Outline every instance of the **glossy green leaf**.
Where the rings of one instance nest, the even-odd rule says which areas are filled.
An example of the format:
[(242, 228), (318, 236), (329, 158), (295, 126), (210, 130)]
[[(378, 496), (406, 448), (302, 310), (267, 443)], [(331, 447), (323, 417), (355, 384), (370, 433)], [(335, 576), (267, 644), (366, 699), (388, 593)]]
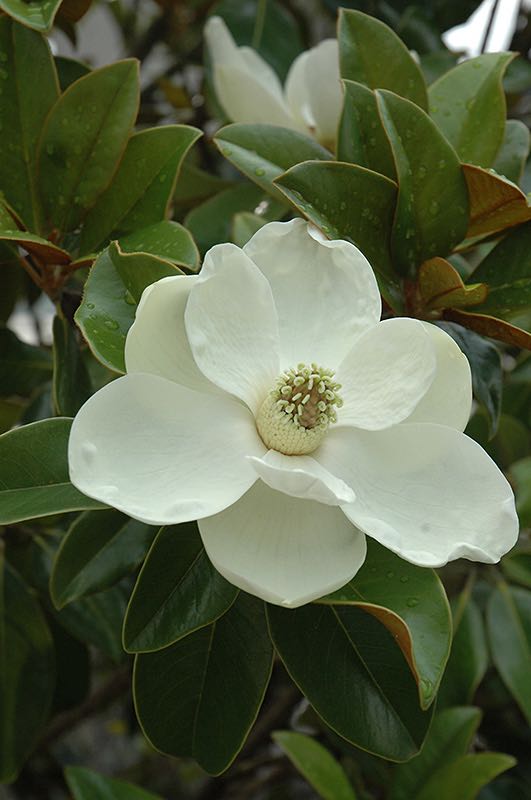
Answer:
[(475, 800), (480, 790), (498, 775), (514, 766), (517, 762), (512, 756), (496, 753), (485, 752), (483, 753), (466, 755), (454, 762), (441, 769), (437, 769), (414, 800), (453, 800), (457, 797), (461, 800)]
[(285, 753), (293, 764), (323, 800), (356, 800), (356, 796), (344, 770), (340, 764), (325, 747), (311, 737), (301, 733), (286, 731), (277, 731), (272, 734), (273, 740)]
[(110, 369), (119, 372), (125, 372), (124, 347), (126, 335), (134, 320), (135, 311), (143, 289), (150, 284), (164, 277), (180, 274), (180, 270), (169, 262), (148, 254), (123, 254), (115, 242), (96, 259), (86, 282), (82, 302), (75, 315), (75, 319), (96, 358)]
[(57, 265), (61, 265), (68, 264), (71, 260), (70, 254), (65, 250), (57, 246), (45, 239), (35, 234), (20, 230), (8, 230), (2, 229), (0, 232), (0, 241), (11, 243), (18, 245), (29, 253), (35, 255), (38, 259), (46, 264)]
[(389, 250), (391, 229), (396, 197), (396, 184), (383, 176), (356, 165), (333, 162), (310, 161), (293, 167), (276, 180), (276, 184), (302, 215), (314, 223), (330, 238), (343, 238), (356, 244), (368, 259), (377, 276), (381, 292), (393, 309), (400, 311), (401, 299), (399, 280), (393, 269)]
[(234, 215), (232, 223), (231, 240), (238, 246), (243, 248), (244, 246), (252, 237), (265, 223), (263, 218), (251, 212), (244, 211)]
[(214, 140), (223, 155), (254, 182), (268, 192), (283, 199), (273, 183), (274, 179), (294, 165), (306, 160), (329, 160), (333, 157), (327, 150), (310, 137), (296, 131), (273, 125), (259, 124), (233, 124), (220, 129)]
[[(504, 574), (508, 580), (518, 583), (531, 590), (531, 549), (527, 547), (515, 551), (504, 557), (501, 562), (501, 566)], [(525, 477), (527, 481), (526, 489), (529, 497), (531, 498), (531, 458), (523, 460), (526, 462), (526, 468)], [(517, 508), (518, 506), (518, 483), (516, 488)], [(522, 527), (528, 523), (521, 518)], [(513, 466), (511, 472), (513, 477), (515, 471)], [(524, 462), (517, 462), (518, 466)]]
[(417, 681), (422, 707), (428, 707), (434, 700), (449, 654), (451, 638), (451, 623), (450, 610), (444, 589), (437, 575), (433, 570), (419, 567), (405, 561), (373, 540), (369, 540), (367, 557), (362, 567), (353, 579), (342, 588), (318, 601), (336, 606), (359, 606), (372, 615), (387, 627), (401, 649)]
[(170, 647), (155, 653), (141, 654), (136, 657), (134, 676), (134, 697), (138, 719), (145, 735), (158, 750), (171, 755), (193, 757), (209, 774), (219, 774), (229, 766), (241, 748), (259, 710), (269, 681), (273, 658), (273, 649), (268, 636), (263, 603), (252, 596), (241, 594), (228, 612), (216, 622), (189, 635)]
[(128, 59), (94, 70), (72, 84), (61, 96), (48, 116), (40, 139), (38, 164), (40, 193), (44, 208), (47, 231), (57, 229), (62, 232), (76, 228), (111, 180), (131, 132), (137, 112), (139, 92), (138, 63), (134, 60)]
[(142, 252), (159, 257), (193, 271), (197, 271), (199, 264), (199, 252), (192, 236), (186, 228), (178, 223), (170, 220), (163, 220), (147, 227), (139, 229), (125, 236), (121, 236), (119, 240), (120, 249), (125, 253)]
[(61, 91), (63, 92), (73, 83), (77, 80), (90, 72), (90, 67), (86, 64), (73, 58), (62, 56), (55, 56), (54, 60), (58, 76)]
[(238, 595), (238, 589), (224, 579), (213, 567), (205, 552), (195, 522), (181, 525), (163, 527), (155, 539), (143, 566), (131, 597), (124, 623), (123, 637), (124, 647), (128, 652), (147, 652), (160, 650), (216, 620), (228, 611)]
[(398, 199), (391, 237), (391, 247), (395, 265), (402, 274), (414, 277), (417, 268), (422, 262), (435, 256), (445, 256), (465, 236), (468, 224), (468, 193), (465, 179), (454, 151), (425, 112), (414, 104), (389, 92), (379, 90), (376, 94), (379, 109), (393, 152), (398, 178)]
[(518, 184), (521, 180), (525, 164), (529, 154), (530, 146), (530, 134), (529, 129), (525, 123), (520, 120), (510, 119), (506, 121), (504, 138), (495, 159), (493, 167), (497, 173)]
[(469, 279), (475, 282), (480, 281), (489, 284), (489, 293), (485, 301), (473, 310), (483, 313), (492, 313), (502, 316), (510, 315), (516, 311), (531, 309), (531, 222), (527, 222), (508, 233), (506, 237), (492, 250), (474, 271)]
[(121, 513), (112, 509), (84, 513), (75, 520), (62, 541), (55, 559), (50, 582), (50, 593), (56, 607), (60, 608), (78, 597), (97, 592), (110, 587), (139, 564), (144, 558), (157, 530), (156, 528), (132, 519)]
[(504, 682), (528, 720), (531, 721), (531, 684), (529, 680), (531, 669), (531, 592), (525, 589), (510, 587), (505, 583), (500, 581), (490, 597), (487, 612), (487, 627), (493, 661)]
[(416, 800), (435, 771), (454, 763), (467, 752), (481, 718), (481, 710), (471, 707), (455, 707), (436, 714), (421, 753), (406, 764), (397, 765), (393, 773), (392, 787), (389, 800)]
[(161, 800), (159, 796), (124, 781), (106, 777), (86, 768), (69, 766), (65, 770), (65, 778), (74, 800)]
[(0, 0), (0, 9), (19, 23), (21, 23), (25, 26), (36, 31), (48, 32), (51, 28), (53, 24), (55, 16), (61, 4), (62, 0), (30, 0), (26, 3), (25, 0)]
[(78, 339), (79, 334), (71, 322), (62, 316), (56, 315), (53, 324), (53, 345), (54, 361), (53, 384), (53, 402), (56, 413), (60, 416), (74, 416), (83, 404), (92, 395), (92, 385), (85, 361), (82, 356)]
[(517, 509), (522, 526), (531, 527), (531, 457), (527, 457), (509, 465), (515, 491)]
[(81, 254), (93, 253), (111, 238), (119, 238), (124, 235), (152, 225), (167, 218), (169, 205), (182, 161), (189, 149), (202, 133), (195, 128), (182, 125), (168, 125), (142, 130), (131, 137), (111, 183), (99, 198), (97, 203), (89, 212), (84, 222), (79, 248)]
[(452, 604), (453, 616), (453, 636), (451, 653), (438, 696), (438, 708), (453, 706), (470, 703), (487, 669), (489, 661), (484, 623), (481, 613), (476, 603), (470, 595), (470, 589), (466, 588), (459, 596), (456, 602)]
[(392, 29), (373, 17), (358, 11), (343, 9), (340, 14), (338, 35), (341, 76), (346, 79), (362, 83), (372, 89), (388, 89), (403, 97), (407, 98), (422, 108), (427, 109), (427, 99), (426, 86), (420, 68), (405, 45)]
[(502, 83), (503, 73), (514, 55), (509, 53), (487, 53), (463, 62), (446, 73), (429, 87), (430, 114), (437, 125), (453, 146), (462, 161), (485, 167), (491, 166), (503, 141), (505, 129), (506, 106)]
[(47, 718), (53, 697), (55, 678), (53, 643), (45, 618), (36, 600), (17, 573), (0, 561), (0, 719), (0, 782), (11, 781), (17, 774), (35, 743)]
[(6, 328), (0, 327), (0, 396), (7, 397), (14, 395), (28, 396), (38, 387), (50, 379), (52, 375), (52, 359), (48, 351), (43, 348), (27, 344), (19, 340), (14, 332)]
[(83, 495), (69, 481), (67, 457), (67, 445), (72, 420), (64, 418), (58, 418), (32, 423), (0, 435), (0, 524), (6, 524), (62, 512), (105, 507), (101, 503)]
[(337, 154), (338, 160), (357, 164), (396, 180), (396, 170), (391, 147), (380, 117), (374, 92), (362, 84), (348, 80), (344, 80), (344, 100), (338, 135)]
[(452, 322), (437, 322), (437, 325), (447, 332), (457, 343), (467, 358), (471, 367), (474, 396), (487, 412), (489, 425), (489, 436), (493, 436), (496, 432), (500, 418), (503, 382), (503, 376), (500, 353), (496, 346), (478, 334)]
[(419, 751), (429, 726), (431, 713), (419, 709), (417, 687), (403, 654), (386, 628), (370, 614), (357, 606), (308, 605), (292, 610), (268, 605), (268, 617), (272, 639), (289, 674), (327, 725), (357, 747), (393, 761), (406, 761)]
[[(2, 122), (2, 134), (0, 138), (0, 186), (9, 203), (30, 230), (39, 231), (41, 212), (36, 183), (36, 146), (46, 117), (58, 97), (59, 89), (52, 56), (46, 39), (39, 34), (3, 16), (0, 20), (0, 51), (5, 57), (0, 78), (2, 89), (0, 96), (0, 118)], [(39, 7), (41, 3), (29, 3), (19, 0), (18, 4), (22, 10), (29, 10), (33, 5)]]
[(203, 254), (215, 244), (229, 241), (234, 215), (243, 211), (253, 211), (259, 206), (264, 209), (264, 221), (273, 218), (268, 212), (273, 208), (273, 200), (266, 200), (260, 187), (244, 182), (222, 191), (194, 208), (186, 217), (184, 221), (186, 226), (191, 232), (200, 250)]

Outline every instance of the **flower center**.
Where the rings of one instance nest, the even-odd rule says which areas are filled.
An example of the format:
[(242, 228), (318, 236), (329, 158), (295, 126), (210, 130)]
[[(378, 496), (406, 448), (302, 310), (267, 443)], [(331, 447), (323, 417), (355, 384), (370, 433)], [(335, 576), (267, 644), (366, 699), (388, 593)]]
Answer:
[(256, 417), (257, 429), (265, 445), (270, 448), (288, 455), (301, 455), (311, 453), (319, 446), (330, 424), (337, 421), (336, 408), (342, 407), (342, 400), (338, 393), (341, 386), (333, 380), (334, 372), (320, 367), (313, 363), (309, 366), (302, 363), (295, 368), (285, 371), (278, 379), (276, 385), (267, 395)]

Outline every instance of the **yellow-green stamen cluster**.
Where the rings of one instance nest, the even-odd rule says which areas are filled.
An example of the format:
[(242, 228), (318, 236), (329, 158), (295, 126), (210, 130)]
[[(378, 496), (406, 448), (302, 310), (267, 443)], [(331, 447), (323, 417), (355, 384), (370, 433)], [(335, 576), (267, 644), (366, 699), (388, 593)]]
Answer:
[(308, 366), (302, 362), (294, 369), (287, 370), (280, 376), (274, 389), (268, 394), (258, 413), (256, 422), (258, 431), (266, 446), (288, 455), (300, 455), (310, 453), (318, 447), (330, 423), (337, 422), (336, 409), (341, 407), (342, 401), (338, 393), (341, 385), (333, 380), (335, 372), (323, 368), (314, 363)]

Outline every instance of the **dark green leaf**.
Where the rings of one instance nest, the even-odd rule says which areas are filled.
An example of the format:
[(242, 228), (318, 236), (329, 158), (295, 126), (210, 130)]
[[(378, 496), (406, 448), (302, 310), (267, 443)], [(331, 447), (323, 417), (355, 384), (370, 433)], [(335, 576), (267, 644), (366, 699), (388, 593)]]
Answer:
[(506, 121), (504, 138), (493, 165), (493, 167), (497, 173), (518, 184), (521, 180), (525, 164), (529, 154), (530, 144), (530, 134), (529, 129), (525, 123), (520, 120), (512, 119)]
[(68, 633), (53, 617), (49, 617), (49, 624), (54, 643), (57, 677), (53, 702), (53, 713), (70, 709), (82, 703), (87, 697), (90, 691), (91, 667), (91, 661), (89, 651), (86, 645), (82, 643)]
[(232, 224), (231, 239), (234, 243), (243, 248), (244, 246), (252, 237), (265, 223), (264, 219), (256, 214), (244, 211), (234, 215)]
[(396, 197), (396, 184), (383, 176), (356, 165), (333, 162), (312, 161), (297, 165), (276, 180), (276, 184), (299, 211), (331, 238), (343, 238), (356, 244), (368, 259), (377, 276), (381, 292), (391, 307), (399, 312), (402, 301), (398, 276), (393, 271), (389, 248), (391, 229)]
[(326, 149), (309, 137), (296, 131), (273, 125), (259, 124), (233, 124), (220, 129), (214, 140), (223, 155), (254, 182), (277, 198), (284, 199), (272, 181), (294, 165), (306, 160), (329, 160), (332, 156)]
[[(2, 92), (0, 96), (0, 118), (2, 122), (2, 134), (0, 138), (0, 185), (3, 193), (14, 210), (30, 230), (39, 231), (41, 212), (36, 185), (36, 145), (46, 117), (58, 97), (59, 89), (52, 56), (46, 39), (39, 34), (3, 16), (0, 20), (0, 52), (6, 57), (1, 74)], [(40, 7), (41, 3), (27, 3), (22, 0), (15, 0), (21, 11), (26, 11), (33, 6)]]
[(55, 675), (53, 644), (47, 624), (37, 602), (19, 576), (8, 565), (4, 570), (3, 559), (0, 563), (0, 719), (0, 782), (10, 781), (15, 777), (35, 743), (48, 716), (54, 691)]
[(170, 220), (164, 220), (121, 237), (118, 244), (123, 252), (142, 252), (162, 258), (193, 271), (197, 271), (199, 264), (199, 253), (192, 236), (186, 228), (178, 223)]
[(39, 144), (39, 185), (48, 231), (56, 229), (62, 232), (76, 228), (111, 180), (131, 132), (137, 112), (139, 91), (138, 64), (134, 59), (127, 59), (93, 71), (76, 81), (62, 94), (47, 118)]
[(503, 382), (503, 375), (500, 355), (497, 347), (478, 334), (455, 323), (447, 322), (438, 322), (439, 327), (446, 331), (457, 343), (466, 356), (471, 366), (474, 396), (487, 412), (489, 424), (489, 436), (493, 436), (496, 432), (500, 418)]
[(356, 800), (356, 796), (344, 770), (338, 761), (333, 757), (329, 751), (315, 740), (305, 734), (288, 731), (276, 731), (272, 736), (273, 740), (283, 750), (294, 765), (323, 800)]
[(139, 564), (143, 559), (153, 539), (157, 529), (132, 519), (117, 511), (109, 509), (100, 511), (87, 512), (76, 519), (63, 539), (56, 556), (51, 577), (50, 588), (51, 597), (56, 607), (60, 608), (78, 597), (97, 592), (110, 587)]
[(10, 330), (6, 328), (0, 328), (0, 396), (7, 397), (14, 395), (28, 396), (35, 389), (50, 379), (52, 374), (52, 359), (48, 351), (42, 348), (24, 343)]
[(453, 146), (462, 161), (485, 167), (491, 166), (502, 143), (505, 129), (506, 104), (502, 84), (503, 73), (514, 55), (509, 53), (487, 53), (460, 63), (432, 84), (429, 90), (430, 114), (437, 125)]
[[(511, 581), (519, 583), (529, 589), (531, 589), (531, 549), (527, 548), (517, 550), (504, 557), (501, 562), (502, 569), (506, 577)], [(531, 498), (531, 466), (531, 457), (525, 460), (527, 469), (525, 476), (528, 480), (526, 488)], [(516, 488), (517, 506), (518, 508), (518, 484)], [(525, 521), (521, 519), (522, 526), (526, 525)], [(514, 475), (514, 465), (511, 473)], [(517, 462), (518, 465), (524, 462)]]
[(75, 59), (63, 56), (56, 56), (54, 60), (58, 76), (61, 91), (63, 92), (73, 83), (90, 72), (90, 67), (84, 63)]
[(343, 109), (339, 127), (337, 151), (338, 160), (357, 164), (396, 180), (396, 169), (390, 144), (382, 124), (378, 110), (375, 93), (362, 84), (352, 81), (343, 81), (345, 91)]
[(130, 783), (106, 777), (83, 767), (70, 767), (65, 768), (65, 777), (69, 788), (72, 793), (74, 800), (161, 800), (159, 796), (146, 791)]
[(421, 753), (409, 762), (396, 767), (393, 774), (392, 788), (389, 800), (416, 800), (426, 784), (432, 776), (434, 771), (452, 764), (467, 752), (474, 734), (480, 722), (481, 716), (480, 710), (472, 707), (456, 707), (441, 712), (435, 715), (433, 722)]
[(238, 590), (224, 579), (213, 567), (205, 552), (195, 522), (162, 528), (154, 541), (139, 576), (131, 598), (124, 623), (123, 640), (125, 649), (129, 652), (148, 652), (162, 649), (195, 631), (213, 622), (226, 613), (237, 597)]
[(34, 423), (12, 430), (0, 436), (0, 524), (6, 524), (62, 512), (104, 507), (101, 503), (83, 495), (69, 481), (67, 457), (68, 439), (72, 420), (64, 418), (57, 418)]
[(143, 289), (150, 284), (164, 277), (180, 274), (180, 270), (169, 262), (148, 254), (123, 254), (115, 242), (96, 259), (87, 279), (82, 302), (75, 315), (75, 319), (96, 358), (110, 369), (119, 372), (125, 372), (124, 347), (126, 335), (134, 320), (135, 310)]
[(517, 461), (511, 464), (510, 469), (514, 484), (515, 490), (517, 510), (519, 515), (522, 526), (528, 527), (531, 526), (531, 458), (529, 457)]
[(475, 282), (480, 281), (489, 284), (489, 293), (484, 303), (473, 310), (503, 316), (511, 315), (514, 311), (531, 309), (531, 222), (528, 222), (509, 232), (505, 238), (492, 250), (471, 275), (470, 280)]
[(470, 703), (487, 669), (489, 661), (484, 624), (481, 613), (477, 605), (470, 595), (470, 591), (467, 587), (461, 594), (456, 602), (452, 604), (454, 625), (454, 630), (451, 653), (438, 696), (438, 708), (453, 706)]
[(453, 800), (457, 797), (461, 800), (475, 800), (481, 788), (490, 782), (498, 775), (514, 766), (516, 761), (512, 756), (496, 753), (483, 753), (466, 755), (446, 766), (435, 771), (414, 800), (431, 800), (435, 797), (439, 800)]
[(376, 95), (380, 112), (393, 152), (398, 178), (398, 199), (391, 238), (391, 247), (396, 265), (402, 274), (412, 277), (416, 274), (416, 269), (422, 262), (435, 256), (445, 256), (466, 234), (468, 223), (468, 190), (456, 154), (424, 111), (407, 100), (385, 91), (378, 91)]
[(441, 582), (433, 570), (419, 567), (405, 561), (373, 540), (369, 540), (366, 561), (355, 577), (344, 587), (319, 601), (335, 605), (357, 605), (372, 615), (389, 629), (403, 653), (417, 682), (422, 707), (428, 707), (434, 700), (449, 654), (451, 638), (451, 620), (448, 602)]
[(149, 740), (157, 749), (172, 755), (193, 757), (209, 774), (219, 774), (229, 766), (241, 748), (259, 710), (270, 676), (273, 658), (273, 649), (268, 636), (263, 604), (255, 598), (241, 594), (228, 612), (216, 622), (195, 632), (160, 652), (138, 655), (135, 662), (134, 683), (135, 706), (141, 727)]
[(531, 685), (529, 678), (531, 671), (531, 592), (525, 589), (510, 587), (504, 582), (500, 581), (490, 598), (487, 611), (487, 624), (492, 658), (505, 684), (529, 721), (531, 721)]
[(167, 217), (169, 205), (182, 161), (189, 149), (202, 133), (195, 128), (182, 125), (169, 125), (140, 131), (130, 138), (114, 178), (85, 218), (80, 243), (80, 254), (92, 253), (112, 238), (118, 238), (161, 221)]
[(404, 657), (389, 631), (372, 616), (356, 606), (308, 605), (291, 611), (268, 605), (268, 616), (272, 638), (279, 654), (292, 678), (324, 721), (337, 733), (358, 747), (393, 761), (406, 761), (418, 752), (428, 729), (431, 713), (419, 710), (416, 684)]
[(74, 416), (83, 404), (92, 395), (92, 386), (85, 362), (82, 355), (78, 341), (78, 333), (71, 323), (63, 316), (56, 315), (53, 324), (53, 342), (54, 362), (53, 385), (53, 401), (55, 410), (58, 416)]
[(341, 77), (367, 85), (371, 89), (388, 89), (403, 97), (408, 98), (422, 108), (427, 109), (427, 96), (425, 83), (420, 68), (405, 45), (391, 28), (373, 17), (357, 11), (344, 10), (340, 13), (338, 38), (340, 53)]

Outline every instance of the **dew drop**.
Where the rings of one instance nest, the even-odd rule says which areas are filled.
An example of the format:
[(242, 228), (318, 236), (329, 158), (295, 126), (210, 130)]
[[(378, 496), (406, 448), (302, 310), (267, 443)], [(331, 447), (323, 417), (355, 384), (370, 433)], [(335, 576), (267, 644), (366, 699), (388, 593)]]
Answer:
[(110, 330), (117, 330), (119, 327), (119, 323), (114, 320), (110, 319), (106, 319), (104, 323), (105, 327), (106, 327)]
[(393, 578), (395, 574), (394, 571), (388, 571), (386, 574), (387, 578)]
[(88, 302), (85, 304), (87, 309), (91, 310), (95, 308), (95, 307), (94, 303)]
[(406, 604), (409, 608), (413, 608), (417, 606), (420, 602), (418, 597), (416, 597), (412, 596), (407, 599)]
[(403, 575), (400, 578), (400, 582), (403, 583), (407, 583), (409, 580), (409, 576)]
[(258, 177), (265, 175), (265, 170), (262, 168), (256, 168), (255, 171), (255, 175)]

